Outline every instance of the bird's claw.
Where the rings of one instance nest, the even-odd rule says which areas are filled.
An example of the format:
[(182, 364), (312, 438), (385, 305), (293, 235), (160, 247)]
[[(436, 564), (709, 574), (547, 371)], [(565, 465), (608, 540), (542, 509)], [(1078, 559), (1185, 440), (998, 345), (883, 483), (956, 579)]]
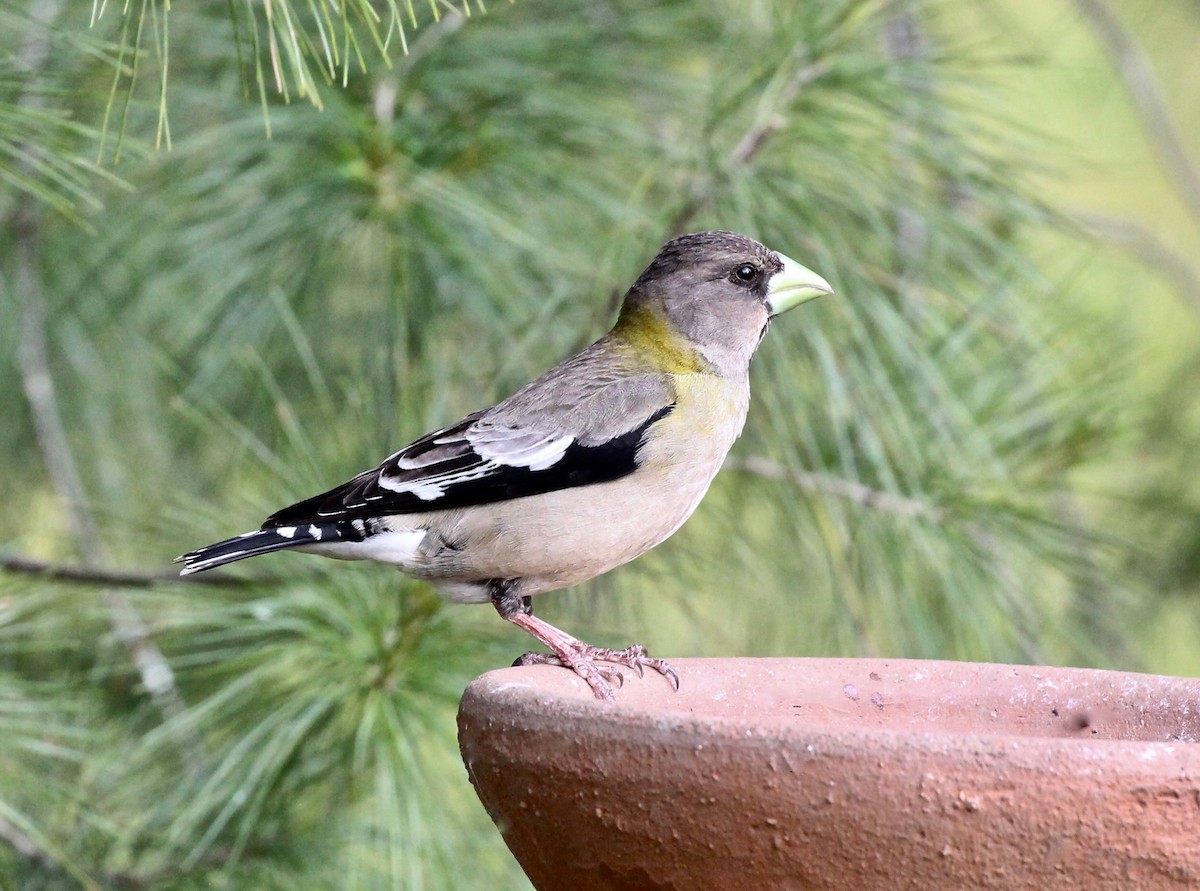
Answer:
[[(558, 656), (551, 653), (527, 652), (512, 662), (514, 667), (537, 665), (549, 665), (575, 669)], [(608, 668), (597, 665), (592, 665), (596, 672), (600, 674), (605, 681), (613, 683), (618, 687), (622, 687), (624, 682), (624, 674), (618, 669)]]
[(662, 675), (671, 683), (676, 692), (680, 687), (679, 676), (673, 667), (665, 660), (649, 657), (644, 646), (635, 645), (619, 650), (584, 645), (571, 651), (567, 659), (562, 655), (529, 652), (514, 661), (514, 666), (523, 666), (545, 664), (571, 668), (589, 684), (599, 699), (613, 700), (612, 684), (623, 688), (624, 674), (620, 669), (601, 667), (595, 662), (608, 662), (635, 670), (640, 678), (644, 678), (644, 670), (647, 666)]
[(635, 644), (623, 650), (601, 649), (596, 647), (592, 658), (629, 667), (637, 671), (639, 677), (644, 677), (644, 669), (648, 667), (667, 678), (675, 690), (679, 691), (680, 683), (678, 675), (674, 668), (665, 660), (649, 657), (644, 646)]

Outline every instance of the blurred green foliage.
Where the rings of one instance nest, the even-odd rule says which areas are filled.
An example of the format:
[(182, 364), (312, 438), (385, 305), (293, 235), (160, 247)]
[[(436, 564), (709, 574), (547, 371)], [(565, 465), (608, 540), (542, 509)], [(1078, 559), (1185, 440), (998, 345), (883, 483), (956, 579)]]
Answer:
[[(622, 292), (668, 235), (723, 227), (748, 232), (820, 270), (839, 292), (776, 323), (754, 367), (755, 399), (746, 433), (697, 515), (671, 542), (631, 566), (539, 605), (539, 613), (598, 643), (644, 642), (660, 655), (878, 655), (1034, 661), (1195, 673), (1200, 496), (1190, 474), (1197, 435), (1197, 224), (1139, 122), (1142, 97), (1125, 93), (1082, 2), (1008, 5), (899, 2), (540, 2), (483, 6), (333, 4), (157, 4), (105, 9), (66, 0), (0, 3), (0, 349), (5, 422), (0, 428), (0, 556), (79, 568), (93, 583), (0, 572), (0, 888), (460, 888), (525, 886), (459, 765), (453, 727), (457, 695), (473, 675), (509, 662), (530, 643), (487, 610), (443, 605), (426, 587), (384, 570), (286, 554), (236, 568), (241, 585), (166, 579), (173, 554), (253, 527), (271, 510), (345, 479), (421, 433), (502, 396), (605, 330)], [(1200, 133), (1198, 111), (1171, 98), (1196, 75), (1194, 8), (1141, 2), (1121, 15), (1154, 66), (1181, 134)]]

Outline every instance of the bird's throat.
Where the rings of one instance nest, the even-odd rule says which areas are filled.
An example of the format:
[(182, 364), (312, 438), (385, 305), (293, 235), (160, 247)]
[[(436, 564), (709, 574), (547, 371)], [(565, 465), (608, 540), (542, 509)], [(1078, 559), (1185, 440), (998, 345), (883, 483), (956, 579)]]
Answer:
[(711, 363), (675, 329), (659, 308), (647, 303), (627, 301), (623, 307), (612, 333), (614, 338), (627, 344), (639, 353), (649, 358), (652, 363), (663, 372), (674, 374), (697, 373), (710, 370)]

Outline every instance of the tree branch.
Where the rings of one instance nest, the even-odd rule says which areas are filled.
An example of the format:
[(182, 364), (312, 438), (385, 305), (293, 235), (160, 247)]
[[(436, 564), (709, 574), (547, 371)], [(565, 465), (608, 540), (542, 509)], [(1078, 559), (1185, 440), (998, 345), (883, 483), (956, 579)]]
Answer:
[[(945, 510), (917, 499), (885, 492), (857, 482), (806, 471), (792, 470), (770, 459), (753, 456), (745, 459), (728, 459), (723, 467), (731, 470), (745, 472), (771, 480), (785, 482), (810, 490), (841, 497), (870, 509), (909, 519), (921, 519), (943, 522), (948, 517)], [(976, 522), (964, 522), (963, 528), (981, 558), (992, 571), (1011, 608), (1017, 612), (1022, 621), (1014, 623), (1013, 629), (1024, 655), (1036, 662), (1044, 661), (1044, 656), (1029, 630), (1037, 624), (1023, 595), (1017, 576), (1000, 555), (1000, 548), (993, 535)]]
[(802, 488), (840, 497), (872, 509), (910, 519), (928, 519), (939, 523), (947, 517), (944, 510), (916, 499), (879, 490), (858, 482), (806, 471), (790, 469), (770, 459), (754, 456), (742, 459), (732, 458), (726, 460), (724, 467), (735, 472), (744, 472), (775, 481), (787, 482)]
[(43, 579), (84, 585), (144, 588), (167, 584), (208, 585), (227, 587), (267, 586), (279, 584), (282, 580), (272, 577), (247, 578), (218, 573), (182, 576), (174, 572), (158, 573), (142, 573), (118, 570), (107, 570), (86, 565), (80, 566), (55, 564), (18, 557), (0, 557), (0, 571), (35, 576)]

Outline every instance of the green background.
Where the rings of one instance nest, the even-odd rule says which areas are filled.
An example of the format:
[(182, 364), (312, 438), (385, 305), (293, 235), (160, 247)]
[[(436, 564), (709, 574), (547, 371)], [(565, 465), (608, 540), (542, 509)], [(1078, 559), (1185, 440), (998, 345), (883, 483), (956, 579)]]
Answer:
[(669, 235), (708, 227), (745, 231), (821, 272), (838, 292), (777, 320), (756, 359), (748, 429), (695, 517), (665, 546), (606, 577), (538, 601), (538, 614), (597, 644), (645, 643), (656, 655), (875, 655), (1087, 665), (1188, 675), (1199, 673), (1200, 490), (1194, 472), (1200, 435), (1200, 175), (1200, 10), (1186, 2), (537, 2), (464, 6), (255, 2), (92, 6), (72, 0), (0, 3), (0, 561), (0, 888), (527, 888), (471, 790), (457, 755), (453, 711), (471, 677), (510, 662), (532, 643), (486, 608), (452, 606), (390, 570), (289, 554), (238, 565), (221, 580), (176, 581), (168, 561), (179, 552), (253, 528), (272, 510), (340, 482), (426, 431), (501, 397), (606, 330), (623, 291)]

